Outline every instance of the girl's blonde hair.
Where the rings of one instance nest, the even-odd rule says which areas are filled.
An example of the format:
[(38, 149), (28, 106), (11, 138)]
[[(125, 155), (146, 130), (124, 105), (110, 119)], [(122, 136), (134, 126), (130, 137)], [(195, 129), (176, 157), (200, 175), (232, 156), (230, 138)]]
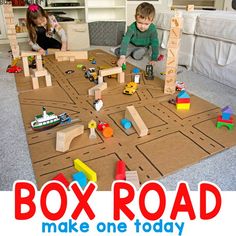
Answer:
[(35, 23), (33, 22), (39, 17), (45, 17), (47, 21), (46, 30), (46, 32), (49, 32), (51, 27), (49, 19), (47, 14), (42, 7), (36, 4), (32, 4), (28, 7), (26, 15), (27, 23), (27, 27), (29, 34), (29, 36), (32, 42), (35, 43), (36, 43), (37, 39), (36, 27), (37, 27)]
[(143, 19), (146, 19), (153, 20), (155, 16), (155, 9), (153, 5), (149, 3), (145, 2), (144, 2), (140, 4), (139, 4), (137, 8), (136, 7), (136, 12), (135, 16), (136, 20), (138, 16), (139, 17)]

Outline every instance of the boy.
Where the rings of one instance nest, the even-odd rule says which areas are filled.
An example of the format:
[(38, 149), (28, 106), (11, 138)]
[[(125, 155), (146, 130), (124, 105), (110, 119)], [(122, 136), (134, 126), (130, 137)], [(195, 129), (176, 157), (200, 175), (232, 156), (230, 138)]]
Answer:
[(148, 63), (153, 65), (157, 59), (159, 51), (158, 50), (159, 43), (156, 29), (155, 25), (152, 23), (154, 19), (155, 15), (155, 9), (153, 5), (145, 2), (143, 2), (136, 8), (136, 12), (135, 17), (136, 21), (129, 26), (127, 31), (122, 40), (120, 48), (115, 49), (115, 54), (120, 57), (117, 63), (118, 66), (122, 66), (123, 63), (126, 63), (126, 56), (131, 56), (137, 60), (141, 60), (145, 54), (148, 50), (150, 45), (152, 49), (151, 61)]

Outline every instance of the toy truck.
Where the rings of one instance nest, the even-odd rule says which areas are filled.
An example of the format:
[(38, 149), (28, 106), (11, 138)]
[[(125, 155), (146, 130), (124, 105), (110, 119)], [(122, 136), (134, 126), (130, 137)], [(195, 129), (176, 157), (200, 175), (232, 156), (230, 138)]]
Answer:
[(138, 85), (134, 82), (129, 82), (128, 85), (127, 83), (123, 92), (124, 94), (131, 95), (135, 93), (138, 87)]
[(89, 68), (86, 72), (85, 70), (85, 75), (84, 73), (85, 78), (89, 79), (89, 81), (97, 83), (98, 82), (97, 77), (97, 73), (95, 68)]
[(146, 65), (145, 76), (146, 79), (149, 80), (153, 80), (154, 79), (153, 72), (153, 66), (151, 65)]

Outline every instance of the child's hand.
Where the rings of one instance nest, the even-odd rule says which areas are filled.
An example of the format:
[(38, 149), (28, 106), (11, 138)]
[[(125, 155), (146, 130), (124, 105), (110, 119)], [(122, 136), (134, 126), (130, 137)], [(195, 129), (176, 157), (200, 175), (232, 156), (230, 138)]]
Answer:
[(120, 67), (122, 67), (123, 64), (126, 64), (126, 57), (124, 56), (120, 56), (119, 60), (117, 61), (117, 65)]
[(151, 65), (155, 65), (156, 61), (150, 61), (149, 64)]
[(61, 51), (66, 51), (67, 50), (67, 46), (66, 43), (62, 43)]
[(37, 51), (41, 54), (39, 55), (45, 55), (46, 53), (44, 49), (41, 48)]

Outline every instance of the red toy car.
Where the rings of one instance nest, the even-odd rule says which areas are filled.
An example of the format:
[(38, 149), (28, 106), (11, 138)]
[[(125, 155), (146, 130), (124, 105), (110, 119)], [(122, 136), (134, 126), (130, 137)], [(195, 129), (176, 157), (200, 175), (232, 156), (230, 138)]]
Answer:
[(18, 73), (22, 71), (22, 68), (18, 66), (14, 65), (16, 66), (8, 66), (8, 67), (6, 71), (6, 72), (11, 73)]

